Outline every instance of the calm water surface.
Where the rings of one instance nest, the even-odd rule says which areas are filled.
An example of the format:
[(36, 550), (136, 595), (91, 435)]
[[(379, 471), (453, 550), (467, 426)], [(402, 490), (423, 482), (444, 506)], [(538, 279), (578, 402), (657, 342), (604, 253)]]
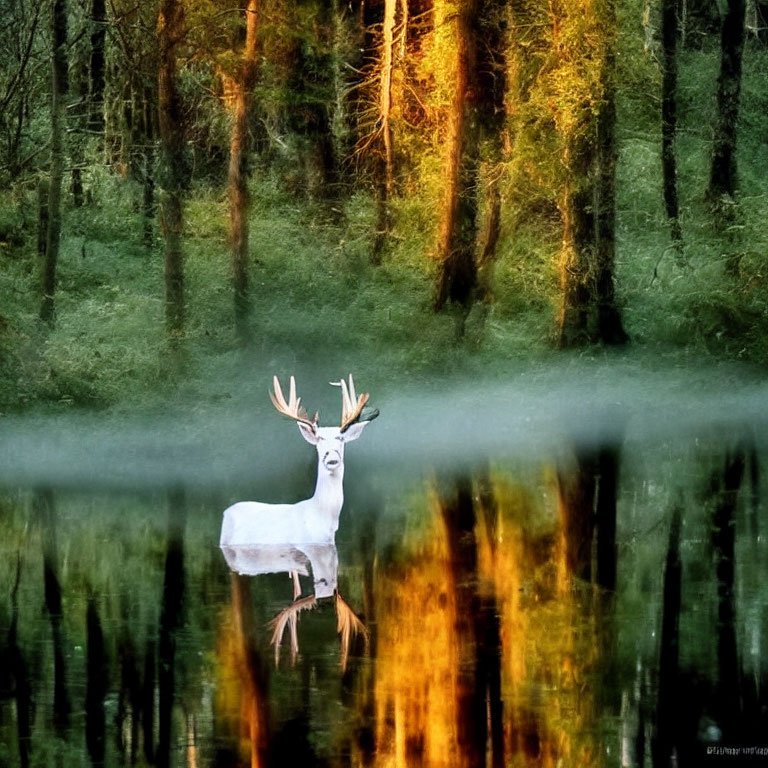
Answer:
[[(40, 483), (35, 487), (6, 487), (0, 498), (0, 765), (17, 766), (478, 766), (683, 766), (768, 764), (768, 662), (764, 653), (768, 606), (764, 463), (759, 431), (749, 427), (641, 442), (625, 440), (620, 429), (604, 439), (567, 441), (531, 457), (493, 455), (435, 468), (427, 458), (375, 472), (348, 453), (345, 504), (334, 546), (245, 547), (230, 553), (219, 549), (221, 511), (239, 498), (265, 498), (265, 486), (200, 484), (115, 493)], [(282, 501), (295, 501), (312, 494), (314, 469), (298, 436), (285, 482), (271, 493)], [(299, 572), (300, 595), (295, 603), (291, 569)]]

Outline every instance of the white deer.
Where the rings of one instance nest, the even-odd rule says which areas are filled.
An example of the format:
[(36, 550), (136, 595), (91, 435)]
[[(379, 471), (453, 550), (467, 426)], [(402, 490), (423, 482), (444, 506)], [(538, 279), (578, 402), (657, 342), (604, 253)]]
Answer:
[[(273, 377), (274, 391), (269, 394), (277, 411), (296, 421), (303, 437), (317, 448), (318, 460), (316, 489), (312, 497), (294, 504), (270, 504), (250, 501), (238, 502), (224, 511), (219, 544), (231, 569), (238, 573), (252, 575), (261, 573), (289, 571), (294, 581), (294, 602), (274, 619), (272, 640), (277, 660), (281, 641), (286, 629), (290, 631), (292, 660), (298, 653), (297, 623), (300, 612), (315, 607), (318, 598), (335, 597), (339, 632), (342, 643), (342, 667), (345, 667), (352, 638), (360, 633), (367, 638), (366, 628), (336, 590), (338, 562), (335, 541), (343, 499), (344, 445), (359, 437), (366, 425), (378, 415), (377, 409), (362, 415), (370, 395), (357, 396), (351, 374), (348, 385), (344, 380), (332, 383), (342, 388), (342, 413), (340, 427), (319, 427), (317, 413), (311, 420), (297, 397), (294, 376), (290, 378), (289, 398), (286, 402), (277, 377)], [(314, 593), (300, 600), (298, 573), (307, 574), (306, 564), (311, 566), (314, 582)]]
[(294, 504), (271, 504), (249, 501), (238, 502), (224, 511), (219, 546), (238, 546), (254, 544), (294, 544), (303, 543), (322, 544), (333, 543), (343, 502), (344, 445), (358, 438), (367, 424), (379, 415), (376, 410), (363, 414), (363, 409), (369, 398), (368, 394), (356, 395), (353, 379), (350, 374), (348, 386), (344, 380), (331, 383), (342, 388), (342, 413), (340, 427), (319, 427), (317, 412), (311, 420), (297, 397), (294, 376), (290, 378), (289, 401), (285, 400), (277, 376), (273, 378), (274, 392), (269, 393), (273, 404), (278, 411), (296, 421), (303, 438), (317, 448), (318, 460), (316, 488), (313, 497)]

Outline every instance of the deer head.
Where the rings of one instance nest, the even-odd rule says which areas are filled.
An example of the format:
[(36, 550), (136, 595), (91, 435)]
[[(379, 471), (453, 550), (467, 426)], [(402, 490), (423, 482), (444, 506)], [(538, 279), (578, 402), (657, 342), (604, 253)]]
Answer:
[(319, 427), (319, 413), (310, 418), (301, 403), (301, 398), (297, 398), (294, 376), (290, 377), (289, 395), (288, 402), (284, 397), (278, 378), (273, 376), (273, 390), (270, 394), (271, 401), (279, 412), (296, 421), (300, 431), (305, 440), (316, 447), (318, 455), (318, 472), (324, 471), (329, 474), (343, 474), (344, 445), (358, 438), (367, 424), (377, 417), (379, 413), (376, 409), (364, 413), (364, 409), (370, 395), (366, 393), (357, 396), (351, 373), (348, 384), (344, 379), (330, 384), (341, 387), (342, 397), (342, 412), (339, 427)]

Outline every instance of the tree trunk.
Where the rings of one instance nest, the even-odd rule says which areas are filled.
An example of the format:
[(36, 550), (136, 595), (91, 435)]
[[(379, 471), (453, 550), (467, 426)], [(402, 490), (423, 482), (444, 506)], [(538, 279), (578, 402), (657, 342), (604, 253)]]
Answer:
[(106, 14), (105, 0), (91, 0), (91, 38), (89, 105), (89, 128), (100, 133), (104, 131), (104, 112), (105, 60)]
[(381, 60), (379, 82), (378, 115), (378, 129), (380, 133), (380, 156), (376, 162), (376, 177), (377, 223), (372, 258), (374, 264), (380, 263), (382, 251), (391, 227), (390, 202), (393, 193), (394, 183), (392, 129), (390, 120), (392, 105), (392, 81), (394, 66), (394, 55), (396, 16), (399, 0), (384, 0), (384, 17), (382, 27)]
[(593, 212), (593, 190), (589, 188), (588, 176), (590, 169), (587, 147), (581, 146), (584, 142), (568, 141), (562, 158), (566, 176), (559, 203), (562, 220), (562, 244), (560, 260), (560, 278), (562, 298), (559, 326), (559, 347), (579, 346), (593, 341), (589, 326), (590, 314), (593, 302), (593, 292), (589, 283), (592, 263), (594, 263), (595, 227)]
[(663, 56), (662, 103), (661, 107), (663, 192), (665, 208), (670, 227), (670, 231), (674, 247), (682, 258), (683, 239), (679, 221), (679, 210), (675, 145), (675, 140), (677, 121), (676, 107), (677, 71), (677, 41), (678, 37), (677, 0), (662, 0), (662, 46)]
[(509, 44), (505, 25), (505, 2), (501, 0), (484, 0), (484, 9), (481, 20), (481, 37), (483, 44), (478, 47), (478, 76), (481, 96), (480, 103), (481, 127), (486, 169), (484, 188), (485, 200), (485, 218), (481, 240), (482, 244), (478, 260), (478, 299), (488, 301), (491, 297), (491, 270), (496, 259), (498, 242), (501, 230), (501, 187), (504, 122), (506, 117), (505, 100), (507, 88), (507, 61)]
[[(559, 347), (569, 347), (598, 342), (618, 344), (628, 340), (615, 299), (614, 280), (615, 248), (615, 166), (616, 162), (614, 69), (616, 20), (613, 0), (605, 0), (593, 9), (595, 28), (604, 23), (608, 30), (596, 50), (574, 51), (567, 37), (560, 44), (574, 76), (582, 79), (583, 103), (559, 128), (562, 142), (562, 164), (565, 174), (558, 204), (562, 220), (562, 242), (560, 262), (562, 301), (559, 322)], [(597, 88), (579, 72), (582, 67), (593, 70), (598, 84)], [(560, 12), (563, 22), (567, 26), (568, 14), (579, 11), (561, 5)], [(568, 104), (559, 107), (564, 115), (569, 116)]]
[(476, 65), (477, 47), (475, 24), (480, 0), (458, 0), (453, 20), (456, 26), (453, 98), (448, 119), (447, 151), (444, 168), (445, 190), (437, 248), (438, 275), (434, 306), (439, 311), (449, 302), (459, 305), (466, 313), (470, 309), (477, 280), (477, 267), (475, 256), (478, 202), (477, 196), (478, 154), (478, 137)]
[(162, 0), (157, 25), (159, 49), (158, 108), (163, 172), (161, 209), (165, 246), (164, 263), (166, 332), (173, 344), (183, 336), (185, 319), (184, 292), (184, 270), (182, 244), (183, 216), (183, 194), (185, 185), (183, 120), (181, 98), (178, 89), (176, 65), (176, 50), (182, 34), (183, 24), (183, 8), (178, 0)]
[(235, 104), (230, 146), (229, 177), (230, 223), (234, 288), (234, 312), (236, 333), (241, 342), (247, 338), (247, 322), (249, 313), (248, 276), (248, 242), (249, 238), (248, 215), (249, 204), (248, 195), (248, 122), (256, 73), (256, 39), (258, 24), (258, 0), (249, 0), (246, 10), (246, 38), (243, 58), (235, 85)]
[(721, 33), (721, 67), (718, 81), (717, 104), (717, 112), (709, 186), (707, 196), (712, 203), (716, 204), (725, 197), (734, 198), (737, 184), (736, 153), (737, 135), (737, 125), (739, 110), (746, 4), (745, 0), (728, 0), (727, 11), (723, 19)]
[(46, 247), (42, 278), (42, 297), (40, 316), (42, 320), (52, 326), (55, 322), (55, 294), (57, 278), (57, 269), (61, 235), (61, 198), (64, 170), (64, 157), (65, 153), (64, 140), (66, 113), (66, 95), (68, 91), (67, 32), (67, 0), (55, 0), (53, 7), (52, 22), (51, 130), (51, 156)]
[[(616, 118), (615, 89), (615, 54), (613, 46), (609, 46), (603, 64), (603, 76), (604, 98), (596, 119), (597, 141), (597, 168), (595, 214), (596, 237), (595, 296), (596, 312), (594, 337), (603, 344), (618, 345), (628, 341), (616, 300), (614, 280), (616, 219), (615, 215), (616, 195), (616, 138), (615, 134)], [(606, 0), (608, 15), (615, 28), (616, 22), (614, 0)]]

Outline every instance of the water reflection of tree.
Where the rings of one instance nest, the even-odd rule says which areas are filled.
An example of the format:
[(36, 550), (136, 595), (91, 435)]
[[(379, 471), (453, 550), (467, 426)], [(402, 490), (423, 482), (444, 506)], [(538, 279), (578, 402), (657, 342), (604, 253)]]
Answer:
[(59, 576), (56, 515), (54, 495), (50, 488), (38, 490), (35, 497), (35, 504), (43, 534), (43, 568), (45, 605), (51, 629), (53, 652), (54, 685), (53, 722), (55, 730), (61, 738), (65, 738), (69, 724), (71, 707), (66, 681), (66, 658), (62, 628), (63, 615), (61, 586)]
[(534, 501), (534, 496), (496, 475), (474, 481), (465, 476), (442, 484), (435, 495), (431, 524), (389, 573), (379, 575), (376, 592), (380, 615), (376, 683), (378, 764), (439, 766), (532, 765), (594, 765), (599, 759), (599, 668), (611, 660), (612, 646), (603, 644), (604, 611), (596, 611), (589, 584), (562, 578), (568, 563), (567, 550), (557, 544), (563, 540), (565, 519), (547, 494), (544, 505)]
[(172, 490), (168, 496), (168, 522), (162, 598), (158, 637), (158, 740), (154, 763), (161, 768), (171, 766), (172, 732), (172, 717), (176, 691), (176, 670), (178, 635), (182, 622), (182, 612), (185, 593), (184, 549), (184, 533), (187, 512), (185, 493), (181, 490)]
[(247, 762), (254, 768), (268, 765), (268, 750), (270, 738), (269, 675), (268, 668), (259, 652), (260, 643), (257, 635), (249, 577), (230, 574), (230, 606), (220, 634), (218, 654), (221, 666), (218, 704), (222, 734), (216, 756), (216, 765), (237, 765)]

